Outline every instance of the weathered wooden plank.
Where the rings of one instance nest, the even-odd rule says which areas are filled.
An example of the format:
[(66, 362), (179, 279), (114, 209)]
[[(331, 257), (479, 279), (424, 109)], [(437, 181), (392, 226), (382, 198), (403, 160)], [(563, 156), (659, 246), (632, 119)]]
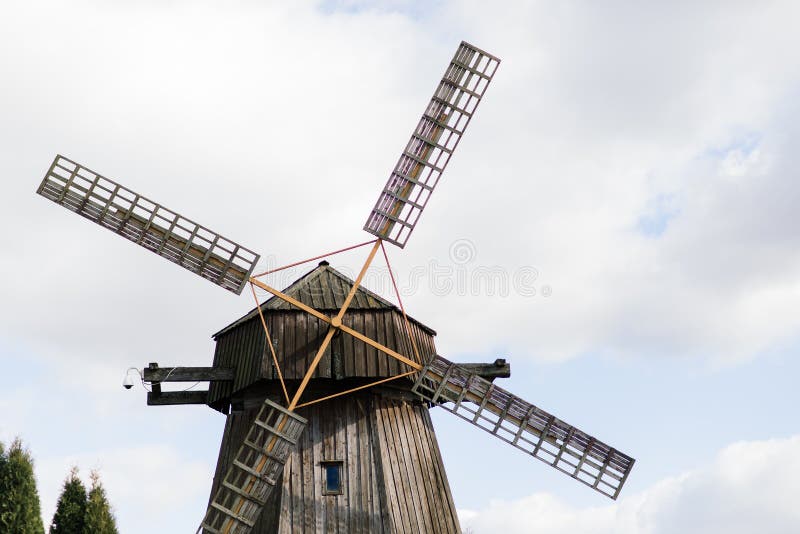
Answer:
[(371, 396), (363, 396), (358, 405), (359, 410), (362, 415), (361, 431), (359, 445), (361, 458), (365, 460), (362, 470), (363, 489), (365, 493), (363, 501), (369, 516), (365, 522), (365, 532), (383, 532), (386, 525), (382, 518), (381, 498), (379, 494), (377, 481), (379, 476), (380, 462), (373, 453), (372, 442), (375, 434), (373, 425), (374, 407)]
[(393, 402), (384, 399), (381, 403), (381, 412), (386, 440), (386, 452), (389, 456), (393, 483), (390, 487), (394, 494), (390, 499), (398, 504), (394, 514), (402, 516), (402, 522), (405, 533), (424, 532), (417, 519), (416, 510), (407, 483), (407, 474), (402, 457), (402, 446), (395, 422)]
[[(387, 311), (382, 314), (383, 327), (385, 334), (386, 346), (396, 351), (399, 347), (399, 336), (401, 333), (394, 328), (395, 324), (394, 319), (395, 313), (391, 311)], [(399, 362), (395, 359), (387, 355), (382, 353), (385, 362), (386, 374), (389, 376), (399, 374), (400, 370), (399, 366)]]
[[(389, 347), (391, 342), (389, 338), (390, 333), (388, 331), (386, 320), (387, 313), (392, 313), (390, 312), (382, 312), (375, 315), (376, 336), (372, 338), (378, 341), (383, 345)], [(378, 352), (377, 361), (377, 372), (376, 376), (389, 376), (389, 357), (385, 354), (381, 352)]]
[[(384, 313), (376, 313), (374, 316), (374, 326), (375, 330), (372, 338), (382, 345), (387, 346), (386, 334), (384, 320)], [(378, 352), (376, 356), (376, 369), (375, 376), (387, 376), (387, 366), (386, 355), (380, 352)]]
[[(292, 511), (290, 518), (292, 527), (291, 530), (294, 533), (303, 533), (304, 517), (304, 491), (301, 455), (293, 454), (293, 460), (291, 473), (290, 490), (291, 507)], [(312, 421), (317, 419), (313, 417)]]
[[(277, 379), (278, 375), (275, 369), (271, 350), (265, 332), (260, 332), (263, 339), (261, 354), (261, 366), (259, 372), (261, 377), (264, 377), (270, 379)], [(279, 349), (276, 345), (276, 341), (274, 337), (274, 316), (265, 317), (264, 318), (269, 329), (273, 344), (273, 347), (277, 354)]]
[[(417, 340), (417, 349), (419, 353), (419, 358), (418, 363), (425, 364), (432, 355), (436, 353), (433, 337), (430, 336), (423, 333), (421, 328), (413, 322), (410, 326), (415, 333), (415, 340)], [(417, 355), (415, 355), (415, 360), (417, 360)]]
[(143, 379), (148, 382), (185, 382), (208, 381), (231, 381), (234, 377), (234, 369), (230, 368), (202, 367), (158, 367), (158, 363), (151, 363), (149, 367), (143, 369)]
[[(229, 349), (230, 345), (228, 341), (229, 336), (224, 336), (216, 342), (213, 364), (214, 367), (233, 368), (229, 361)], [(233, 382), (212, 382), (209, 387), (209, 403), (214, 403), (229, 398), (233, 390)]]
[[(325, 417), (321, 421), (322, 439), (322, 454), (318, 461), (329, 461), (336, 460), (335, 441), (335, 418)], [(336, 500), (337, 496), (328, 495), (324, 495), (320, 499), (324, 513), (323, 521), (320, 525), (327, 532), (334, 532), (336, 521), (335, 514)], [(318, 465), (314, 467), (320, 472), (320, 478), (322, 478), (321, 468)], [(323, 483), (321, 479), (320, 487)]]
[(421, 424), (422, 414), (428, 410), (419, 404), (409, 404), (409, 416), (406, 422), (405, 429), (415, 449), (419, 464), (419, 471), (425, 474), (422, 481), (424, 485), (424, 493), (423, 497), (429, 516), (433, 522), (433, 528), (435, 532), (448, 532), (446, 516), (446, 511), (442, 510), (437, 487), (438, 478), (431, 461), (429, 448), (425, 444), (429, 429)]
[(290, 377), (296, 379), (302, 376), (299, 371), (305, 364), (306, 352), (308, 349), (311, 335), (309, 331), (312, 318), (304, 314), (298, 313), (294, 313), (294, 322), (286, 322), (284, 329), (284, 336), (294, 336), (294, 348), (293, 357), (285, 363), (284, 367)]
[(274, 325), (271, 330), (272, 335), (277, 338), (277, 344), (279, 348), (277, 352), (278, 359), (284, 378), (289, 379), (296, 378), (293, 369), (292, 360), (296, 358), (297, 350), (297, 339), (295, 333), (297, 322), (297, 318), (300, 314), (292, 314), (288, 313), (280, 314), (269, 314), (273, 317)]
[(334, 436), (335, 446), (335, 457), (344, 462), (341, 474), (343, 487), (343, 493), (334, 499), (336, 508), (335, 517), (335, 531), (339, 534), (347, 534), (353, 530), (349, 527), (350, 513), (352, 511), (350, 497), (353, 490), (353, 481), (349, 475), (350, 472), (347, 443), (348, 429), (349, 423), (352, 417), (352, 412), (348, 409), (348, 405), (353, 404), (345, 399), (337, 399), (336, 406), (338, 410), (345, 417), (334, 418), (336, 428)]
[(384, 402), (378, 398), (373, 398), (373, 408), (375, 436), (373, 442), (373, 454), (380, 471), (377, 483), (381, 498), (384, 521), (389, 525), (389, 530), (394, 533), (410, 532), (409, 518), (403, 512), (404, 503), (402, 497), (397, 495), (397, 491), (395, 483), (395, 474), (397, 470), (396, 457), (393, 453), (394, 447), (390, 432), (385, 425)]
[(332, 284), (332, 279), (328, 276), (319, 275), (318, 278), (318, 283), (321, 290), (319, 293), (318, 298), (319, 306), (314, 307), (318, 309), (331, 310), (339, 308), (336, 305), (334, 291), (339, 292), (339, 288), (336, 287), (335, 282)]
[(436, 518), (438, 531), (443, 532), (453, 531), (452, 510), (443, 494), (450, 490), (441, 486), (441, 473), (436, 464), (436, 455), (439, 449), (432, 450), (427, 437), (434, 432), (429, 420), (427, 407), (415, 403), (413, 408), (415, 416), (409, 427), (409, 431), (414, 434), (419, 453), (424, 460), (425, 470), (429, 475), (426, 479), (428, 492), (432, 510), (432, 516)]
[(428, 409), (418, 407), (419, 416), (416, 420), (418, 432), (423, 446), (427, 451), (427, 457), (430, 462), (429, 472), (432, 480), (436, 480), (435, 491), (439, 511), (437, 515), (440, 519), (442, 532), (460, 533), (461, 531), (455, 505), (453, 500), (443, 462)]
[(369, 527), (368, 518), (371, 512), (366, 498), (369, 492), (369, 487), (365, 480), (364, 473), (368, 459), (362, 457), (362, 451), (361, 442), (369, 435), (364, 428), (365, 414), (363, 414), (359, 400), (356, 397), (355, 402), (346, 403), (349, 412), (351, 424), (346, 428), (347, 436), (347, 459), (348, 479), (352, 482), (348, 483), (348, 500), (349, 504), (348, 521), (355, 532), (368, 532)]
[(247, 383), (253, 383), (261, 378), (261, 359), (263, 356), (263, 352), (265, 337), (262, 326), (254, 321), (249, 321), (246, 333), (246, 342), (248, 349), (246, 356), (248, 365), (246, 379)]
[[(302, 362), (298, 362), (298, 366), (296, 370), (296, 374), (298, 378), (303, 377), (306, 371), (310, 366), (319, 347), (324, 336), (324, 332), (320, 332), (323, 326), (317, 318), (309, 317), (307, 331), (307, 344), (306, 349), (303, 353), (304, 357)], [(315, 379), (318, 375), (318, 368), (314, 373)]]
[[(416, 361), (413, 345), (409, 335), (415, 335), (414, 330), (406, 328), (405, 322), (401, 314), (397, 313), (391, 313), (392, 328), (396, 337), (396, 345), (395, 350), (406, 355), (413, 360)], [(396, 359), (391, 359), (393, 373), (398, 374), (402, 369), (406, 369), (406, 366), (402, 365)], [(419, 343), (419, 341), (415, 339), (415, 342)]]
[[(246, 357), (249, 352), (249, 347), (244, 343), (245, 337), (246, 326), (242, 326), (244, 327), (233, 332), (234, 335), (233, 340), (235, 344), (231, 349), (233, 351), (241, 351), (241, 354)], [(239, 390), (247, 383), (246, 368), (246, 360), (236, 365), (236, 376), (234, 382), (234, 391)], [(232, 353), (231, 360), (234, 361), (236, 357), (235, 353)]]
[(511, 365), (504, 359), (497, 359), (492, 363), (458, 363), (458, 365), (473, 374), (480, 376), (485, 379), (492, 380), (495, 378), (508, 378), (511, 374)]
[(428, 465), (425, 457), (420, 455), (417, 445), (415, 433), (412, 429), (413, 422), (417, 415), (414, 411), (411, 403), (401, 401), (397, 406), (397, 422), (402, 439), (405, 444), (404, 454), (410, 472), (409, 483), (413, 487), (412, 494), (414, 498), (416, 507), (420, 512), (427, 532), (441, 532), (436, 526), (434, 517), (438, 511), (434, 509), (430, 489), (430, 479)]
[(319, 486), (319, 463), (323, 458), (324, 453), (320, 445), (326, 432), (324, 427), (325, 423), (320, 410), (325, 406), (317, 405), (309, 407), (309, 414), (314, 420), (314, 435), (312, 439), (312, 446), (305, 447), (302, 452), (302, 505), (303, 531), (314, 531), (322, 525), (321, 492)]
[[(353, 338), (353, 346), (354, 350), (353, 357), (348, 360), (350, 364), (349, 370), (346, 372), (353, 376), (360, 376), (359, 367), (364, 365), (366, 356), (367, 346), (364, 342)], [(363, 332), (365, 327), (365, 313), (358, 313), (354, 315), (353, 328)]]
[(280, 504), (280, 512), (279, 516), (276, 520), (277, 525), (269, 525), (271, 530), (264, 528), (261, 532), (271, 532), (277, 530), (279, 534), (291, 534), (292, 501), (291, 488), (291, 470), (295, 461), (296, 453), (293, 453), (289, 458), (284, 473), (284, 480), (282, 486), (282, 492)]
[(162, 392), (160, 393), (152, 392), (148, 392), (147, 401), (147, 405), (152, 406), (177, 405), (202, 404), (206, 404), (208, 397), (208, 390), (200, 390), (198, 391), (192, 390), (190, 391)]
[(415, 532), (426, 532), (430, 530), (425, 520), (426, 510), (422, 509), (420, 500), (416, 474), (418, 467), (410, 453), (410, 448), (401, 416), (405, 406), (405, 401), (389, 401), (391, 415), (390, 422), (394, 436), (397, 441), (398, 464), (401, 470), (400, 479), (401, 477), (403, 491), (407, 498), (407, 512), (416, 522), (411, 524)]
[[(381, 318), (385, 334), (386, 346), (396, 351), (399, 347), (399, 336), (400, 332), (396, 331), (395, 327), (394, 316), (395, 314), (390, 311), (382, 314)], [(386, 375), (391, 375), (398, 374), (398, 361), (385, 354), (380, 354), (383, 358)]]
[[(368, 345), (366, 358), (361, 367), (360, 372), (368, 376), (379, 376), (380, 370), (380, 363), (381, 353), (373, 347)], [(379, 334), (380, 314), (375, 313), (365, 314), (365, 319), (364, 332), (367, 333), (368, 337), (377, 339)]]
[(374, 397), (369, 397), (368, 412), (370, 419), (370, 438), (371, 454), (374, 462), (375, 476), (372, 481), (372, 488), (375, 497), (381, 523), (386, 526), (386, 531), (393, 533), (399, 531), (398, 524), (402, 521), (395, 521), (391, 514), (392, 509), (387, 488), (389, 482), (381, 453), (382, 453), (381, 444), (382, 439), (381, 434), (379, 418), (379, 407), (378, 400)]

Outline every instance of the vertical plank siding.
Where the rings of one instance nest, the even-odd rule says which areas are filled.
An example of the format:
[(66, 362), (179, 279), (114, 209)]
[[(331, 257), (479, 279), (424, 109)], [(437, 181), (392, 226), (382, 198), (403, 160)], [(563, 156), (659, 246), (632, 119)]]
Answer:
[[(430, 532), (457, 533), (461, 531), (438, 447), (436, 443), (431, 421), (426, 406), (406, 401), (376, 398), (376, 419), (384, 472), (391, 471), (391, 477), (387, 476), (387, 498), (392, 518), (402, 517), (402, 523), (395, 523), (393, 532), (404, 533)], [(424, 440), (433, 445), (425, 448), (419, 446), (420, 440)]]
[[(350, 533), (407, 534), (431, 533), (459, 534), (460, 528), (427, 408), (421, 403), (370, 393), (361, 393), (311, 406), (297, 411), (310, 422), (296, 450), (291, 454), (273, 501), (267, 505), (253, 530), (253, 534), (294, 533), (344, 534)], [(253, 409), (242, 413), (229, 415), (221, 447), (212, 495), (253, 417)], [(342, 477), (343, 491), (342, 495), (323, 495), (324, 474), (321, 461), (343, 461)]]

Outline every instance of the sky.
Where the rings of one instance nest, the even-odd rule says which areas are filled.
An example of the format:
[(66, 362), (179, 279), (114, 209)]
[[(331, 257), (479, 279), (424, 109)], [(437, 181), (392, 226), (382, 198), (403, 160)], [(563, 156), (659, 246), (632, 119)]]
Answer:
[[(34, 455), (45, 523), (49, 523), (61, 485), (73, 464), (85, 479), (98, 468), (123, 532), (194, 532), (205, 510), (225, 417), (203, 406), (147, 408), (145, 390), (120, 387), (127, 367), (211, 364), (214, 332), (252, 308), (252, 298), (228, 293), (34, 194), (53, 157), (60, 153), (260, 253), (265, 269), (364, 241), (363, 223), (460, 40), (465, 40), (502, 58), (499, 69), (406, 248), (388, 250), (408, 312), (437, 331), (437, 351), (454, 362), (510, 360), (513, 374), (500, 385), (637, 459), (620, 499), (613, 502), (442, 411), (431, 412), (463, 530), (482, 533), (800, 532), (800, 514), (792, 499), (800, 490), (800, 422), (797, 415), (800, 336), (800, 232), (795, 218), (800, 192), (800, 34), (795, 30), (800, 11), (796, 2), (507, 2), (491, 6), (479, 1), (167, 2), (29, 0), (0, 6), (0, 251), (0, 441), (21, 437)], [(335, 268), (355, 274), (365, 251), (330, 259)], [(384, 295), (391, 286), (379, 266), (366, 281)], [(297, 268), (272, 283), (283, 287), (305, 271)]]

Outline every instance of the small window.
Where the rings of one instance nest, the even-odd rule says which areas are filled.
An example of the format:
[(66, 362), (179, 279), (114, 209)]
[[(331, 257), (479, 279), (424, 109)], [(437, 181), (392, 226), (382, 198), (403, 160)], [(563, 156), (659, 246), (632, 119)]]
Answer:
[(323, 470), (323, 495), (337, 495), (343, 493), (343, 487), (342, 472), (343, 462), (339, 461), (334, 461), (330, 462), (323, 462), (321, 463)]

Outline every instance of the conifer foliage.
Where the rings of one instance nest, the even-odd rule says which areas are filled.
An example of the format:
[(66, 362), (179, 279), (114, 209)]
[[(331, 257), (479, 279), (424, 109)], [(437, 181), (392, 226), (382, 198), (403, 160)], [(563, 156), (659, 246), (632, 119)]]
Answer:
[(44, 534), (44, 527), (41, 519), (40, 502), (33, 470), (33, 461), (29, 451), (23, 447), (21, 440), (16, 438), (6, 452), (4, 445), (0, 441), (0, 532), (5, 532), (21, 534)]
[(77, 467), (73, 467), (64, 484), (48, 534), (85, 534), (87, 503), (87, 495), (86, 488), (77, 475), (78, 471)]
[[(44, 534), (45, 530), (41, 515), (41, 507), (34, 474), (32, 456), (17, 437), (8, 448), (0, 441), (0, 534)], [(118, 534), (115, 518), (98, 473), (94, 470), (91, 474), (91, 486), (89, 492), (78, 476), (78, 467), (73, 467), (65, 480), (49, 530), (49, 534)]]
[(88, 492), (84, 484), (78, 477), (78, 467), (73, 467), (64, 484), (50, 528), (49, 534), (118, 534), (116, 522), (99, 475), (95, 470), (91, 474), (91, 487)]
[(111, 508), (106, 496), (105, 490), (100, 481), (98, 471), (92, 471), (91, 476), (92, 486), (88, 494), (88, 499), (86, 513), (86, 532), (94, 534), (118, 534), (115, 519), (111, 511)]

